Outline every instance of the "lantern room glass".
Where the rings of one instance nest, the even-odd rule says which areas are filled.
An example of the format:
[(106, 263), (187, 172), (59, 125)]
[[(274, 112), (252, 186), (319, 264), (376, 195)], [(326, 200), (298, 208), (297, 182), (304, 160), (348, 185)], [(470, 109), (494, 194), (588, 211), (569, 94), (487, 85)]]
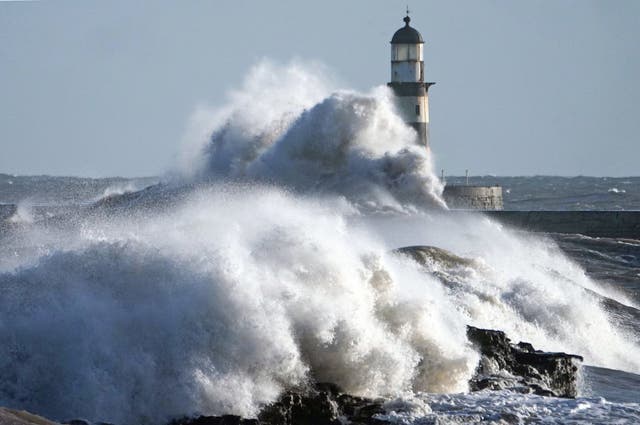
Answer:
[(393, 44), (391, 47), (391, 61), (419, 61), (423, 60), (423, 44)]

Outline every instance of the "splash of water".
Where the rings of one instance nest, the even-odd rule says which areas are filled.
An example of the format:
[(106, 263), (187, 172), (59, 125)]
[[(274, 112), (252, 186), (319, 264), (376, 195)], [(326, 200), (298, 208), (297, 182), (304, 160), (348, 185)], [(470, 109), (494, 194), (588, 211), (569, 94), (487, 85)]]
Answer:
[[(466, 343), (465, 326), (471, 324), (506, 330), (510, 336), (534, 342), (538, 348), (583, 353), (589, 363), (638, 372), (638, 346), (628, 341), (612, 324), (595, 296), (583, 289), (594, 284), (543, 240), (523, 240), (491, 223), (429, 215), (401, 219), (363, 217), (343, 198), (295, 195), (276, 188), (221, 185), (193, 192), (180, 208), (152, 215), (86, 218), (58, 233), (49, 227), (47, 254), (37, 251), (21, 265), (0, 275), (3, 296), (0, 300), (0, 375), (0, 402), (62, 419), (73, 415), (122, 423), (163, 421), (172, 416), (193, 413), (236, 413), (250, 416), (286, 388), (305, 385), (309, 380), (331, 381), (358, 395), (392, 395), (408, 391), (463, 392), (479, 357)], [(450, 271), (456, 286), (435, 278), (412, 260), (391, 253), (392, 247), (416, 241), (445, 247), (458, 254), (472, 256), (483, 267)]]
[[(598, 294), (608, 296), (548, 240), (519, 236), (484, 218), (443, 215), (421, 207), (439, 204), (440, 185), (432, 175), (427, 151), (413, 147), (413, 134), (396, 115), (387, 93), (383, 88), (366, 95), (349, 92), (327, 93), (321, 79), (298, 67), (281, 69), (262, 65), (247, 80), (248, 89), (232, 95), (231, 105), (217, 112), (209, 129), (214, 136), (194, 150), (202, 155), (188, 160), (183, 178), (195, 183), (181, 189), (164, 185), (145, 193), (145, 209), (80, 215), (62, 225), (38, 222), (2, 237), (1, 253), (21, 253), (0, 257), (0, 404), (23, 408), (61, 420), (79, 416), (118, 423), (157, 423), (177, 415), (235, 413), (250, 416), (289, 387), (303, 386), (313, 380), (334, 382), (352, 393), (375, 396), (421, 392), (463, 392), (479, 358), (465, 339), (466, 324), (505, 330), (511, 338), (531, 341), (540, 349), (570, 351), (584, 355), (588, 363), (640, 372), (639, 343), (623, 333), (601, 307)], [(434, 245), (473, 259), (475, 266), (447, 267), (436, 262), (425, 267), (391, 251), (396, 247), (419, 244)], [(367, 214), (392, 209), (404, 214)], [(155, 198), (161, 207), (148, 209)]]
[(106, 198), (124, 194), (134, 192), (141, 189), (139, 185), (133, 182), (126, 182), (128, 183), (112, 185), (104, 189), (104, 191), (98, 196), (93, 199), (93, 202), (97, 202)]
[[(429, 150), (417, 145), (415, 133), (396, 112), (391, 92), (382, 86), (365, 95), (349, 91), (332, 91), (332, 86), (309, 67), (298, 64), (280, 67), (265, 61), (251, 71), (241, 91), (233, 92), (228, 106), (211, 113), (204, 131), (191, 130), (200, 144), (191, 147), (183, 158), (183, 174), (200, 179), (229, 179), (268, 182), (302, 192), (341, 194), (360, 207), (378, 210), (389, 209), (404, 211), (427, 207), (445, 207), (440, 196), (444, 187), (433, 173)], [(213, 135), (203, 139), (203, 133)]]
[(25, 199), (18, 203), (15, 212), (8, 220), (11, 223), (17, 223), (28, 224), (34, 222), (33, 210), (33, 202), (29, 199)]
[[(165, 420), (172, 415), (196, 412), (254, 414), (260, 405), (275, 399), (283, 389), (304, 384), (310, 379), (334, 381), (351, 392), (369, 395), (392, 393), (399, 390), (462, 391), (478, 357), (465, 343), (465, 323), (451, 313), (455, 310), (439, 290), (429, 294), (425, 287), (400, 289), (401, 282), (418, 279), (419, 272), (388, 253), (388, 249), (369, 236), (352, 231), (344, 218), (353, 208), (339, 199), (301, 199), (272, 188), (242, 189), (225, 186), (202, 194), (173, 213), (134, 220), (130, 218), (84, 222), (74, 233), (66, 229), (37, 263), (0, 275), (2, 288), (0, 336), (5, 343), (0, 349), (1, 370), (0, 403), (22, 406), (60, 419), (70, 414), (121, 422), (144, 419)], [(431, 333), (433, 326), (449, 331)]]

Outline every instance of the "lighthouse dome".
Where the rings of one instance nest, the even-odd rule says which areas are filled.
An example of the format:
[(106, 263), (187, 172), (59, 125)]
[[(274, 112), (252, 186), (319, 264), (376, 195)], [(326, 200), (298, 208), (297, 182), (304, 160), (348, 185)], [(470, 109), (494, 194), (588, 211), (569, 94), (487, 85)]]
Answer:
[(406, 16), (404, 19), (405, 25), (404, 27), (396, 31), (392, 37), (391, 44), (420, 44), (424, 43), (423, 39), (420, 33), (414, 28), (409, 25), (410, 21), (410, 17)]

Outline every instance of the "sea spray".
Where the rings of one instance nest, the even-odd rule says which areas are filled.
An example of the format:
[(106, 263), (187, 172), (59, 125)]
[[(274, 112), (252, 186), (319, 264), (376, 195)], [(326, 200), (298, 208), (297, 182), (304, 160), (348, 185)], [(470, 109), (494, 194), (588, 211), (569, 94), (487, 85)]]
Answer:
[(173, 415), (197, 412), (255, 414), (260, 405), (275, 399), (282, 390), (312, 380), (330, 380), (355, 393), (367, 395), (391, 394), (408, 390), (437, 391), (463, 391), (478, 357), (465, 342), (465, 324), (437, 286), (398, 286), (411, 280), (430, 281), (415, 265), (407, 264), (370, 236), (351, 231), (344, 217), (354, 211), (342, 200), (297, 198), (272, 188), (240, 188), (225, 186), (200, 193), (176, 211), (137, 219), (123, 218), (82, 222), (80, 232), (65, 232), (51, 252), (34, 264), (0, 276), (2, 288), (0, 338), (6, 342), (0, 349), (2, 381), (0, 403), (26, 408), (59, 419), (73, 415), (122, 423), (143, 420), (164, 420)]
[[(566, 259), (551, 241), (510, 231), (484, 217), (438, 214), (440, 184), (432, 175), (428, 151), (413, 145), (415, 134), (399, 120), (385, 88), (364, 95), (325, 87), (324, 80), (303, 66), (259, 65), (229, 105), (214, 113), (204, 137), (186, 157), (182, 178), (135, 194), (126, 194), (60, 219), (21, 224), (0, 234), (0, 404), (30, 410), (59, 420), (80, 417), (117, 423), (157, 423), (180, 415), (234, 413), (251, 416), (287, 388), (303, 386), (310, 381), (331, 381), (356, 394), (390, 396), (411, 392), (463, 392), (479, 358), (466, 341), (466, 324), (505, 330), (512, 339), (532, 341), (540, 349), (569, 351), (584, 355), (586, 363), (638, 372), (640, 353), (637, 341), (624, 334), (600, 304), (603, 297), (616, 297), (585, 276), (584, 271)], [(458, 267), (436, 262), (425, 266), (392, 251), (400, 246), (435, 245), (472, 261)]]
[(504, 330), (512, 339), (531, 342), (536, 347), (549, 351), (565, 351), (583, 355), (586, 363), (638, 373), (640, 369), (639, 357), (629, 353), (640, 353), (640, 337), (624, 330), (604, 308), (602, 301), (607, 298), (616, 300), (622, 304), (634, 306), (633, 301), (616, 291), (612, 291), (590, 279), (581, 268), (566, 257), (552, 240), (536, 235), (513, 231), (477, 214), (423, 214), (406, 217), (366, 217), (357, 219), (361, 225), (381, 236), (389, 246), (434, 245), (473, 261), (452, 265), (443, 261), (427, 264), (426, 271), (438, 274), (445, 285), (447, 295), (467, 319), (468, 324), (479, 327)]
[[(370, 221), (343, 198), (294, 195), (273, 187), (228, 185), (213, 185), (191, 193), (181, 206), (164, 212), (83, 218), (54, 238), (55, 232), (48, 231), (48, 254), (33, 258), (23, 257), (24, 265), (0, 275), (0, 337), (5, 342), (0, 349), (0, 402), (60, 419), (79, 416), (122, 423), (162, 421), (174, 415), (197, 413), (236, 413), (250, 416), (285, 389), (303, 385), (310, 380), (335, 382), (351, 393), (366, 395), (394, 395), (408, 391), (463, 392), (479, 357), (466, 342), (466, 324), (502, 329), (517, 338), (533, 341), (542, 349), (568, 350), (585, 355), (586, 362), (638, 372), (637, 347), (626, 341), (609, 321), (597, 298), (583, 289), (592, 284), (567, 262), (553, 260), (557, 253), (543, 241), (524, 240), (489, 223), (454, 221), (433, 213), (401, 219), (385, 217)], [(459, 273), (456, 287), (435, 277), (409, 258), (390, 252), (398, 245), (391, 239), (444, 246), (457, 254), (471, 256), (483, 267)], [(404, 229), (397, 222), (413, 223)]]
[[(225, 103), (216, 107), (202, 105), (196, 109), (189, 122), (179, 154), (175, 175), (189, 178), (206, 176), (211, 173), (212, 159), (209, 151), (214, 148), (210, 144), (212, 134), (224, 133), (224, 140), (216, 140), (215, 148), (218, 159), (217, 170), (235, 171), (236, 163), (240, 165), (239, 173), (244, 168), (243, 164), (254, 159), (278, 137), (283, 133), (300, 114), (325, 98), (337, 89), (338, 83), (325, 66), (316, 62), (292, 61), (285, 66), (266, 59), (253, 66), (245, 77), (241, 88), (228, 91)], [(226, 159), (228, 163), (222, 163)]]
[(202, 130), (190, 130), (193, 139), (182, 160), (182, 175), (197, 180), (243, 180), (268, 182), (300, 192), (341, 194), (360, 207), (377, 210), (413, 211), (417, 208), (445, 208), (441, 197), (442, 185), (433, 172), (429, 150), (417, 144), (417, 135), (396, 113), (392, 92), (385, 87), (374, 88), (369, 94), (330, 90), (331, 84), (309, 66), (296, 63), (286, 66), (278, 66), (270, 62), (264, 62), (255, 67), (247, 78), (242, 89), (231, 93), (228, 105), (211, 112), (208, 126), (203, 126), (202, 111), (198, 115), (196, 128), (205, 128), (211, 136), (204, 139)]
[(12, 216), (8, 218), (8, 222), (14, 223), (28, 224), (34, 222), (33, 211), (32, 213), (33, 204), (30, 199), (23, 199), (16, 207), (16, 211)]

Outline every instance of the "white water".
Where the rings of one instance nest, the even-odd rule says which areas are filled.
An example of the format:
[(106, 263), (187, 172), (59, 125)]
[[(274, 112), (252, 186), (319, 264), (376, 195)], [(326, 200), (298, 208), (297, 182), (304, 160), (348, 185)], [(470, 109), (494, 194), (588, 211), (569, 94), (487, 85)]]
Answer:
[(104, 189), (103, 193), (93, 199), (92, 202), (97, 202), (106, 198), (124, 194), (127, 193), (134, 192), (141, 189), (140, 185), (134, 183), (130, 181), (126, 183), (112, 185)]
[[(349, 227), (344, 217), (353, 210), (342, 200), (298, 198), (271, 188), (246, 189), (226, 186), (201, 193), (177, 211), (145, 218), (86, 222), (72, 232), (67, 230), (49, 245), (48, 252), (35, 264), (9, 271), (0, 277), (3, 286), (0, 360), (3, 379), (0, 403), (25, 407), (60, 419), (72, 415), (122, 422), (142, 417), (161, 418), (197, 411), (254, 414), (259, 404), (272, 400), (286, 387), (302, 384), (309, 378), (336, 382), (352, 392), (375, 395), (408, 388), (462, 391), (477, 357), (465, 344), (465, 324), (440, 292), (428, 293), (415, 268), (388, 254), (388, 249), (374, 238)], [(431, 334), (430, 326), (449, 331)]]
[[(317, 72), (296, 63), (284, 68), (265, 61), (256, 67), (249, 74), (241, 91), (232, 93), (226, 107), (208, 113), (201, 111), (197, 114), (185, 145), (180, 171), (183, 176), (201, 179), (234, 179), (268, 182), (302, 192), (341, 194), (362, 209), (409, 211), (426, 207), (445, 207), (441, 199), (442, 185), (433, 173), (429, 154), (425, 148), (416, 144), (416, 135), (395, 112), (391, 92), (385, 87), (378, 87), (368, 94), (360, 94), (345, 90), (333, 91), (333, 84), (324, 80)], [(214, 134), (211, 138), (202, 136)]]
[(385, 404), (386, 414), (377, 415), (377, 418), (400, 424), (468, 424), (489, 423), (496, 424), (529, 423), (562, 424), (570, 423), (599, 424), (611, 423), (620, 424), (637, 424), (640, 419), (640, 405), (636, 403), (611, 403), (602, 398), (588, 398), (566, 399), (517, 394), (506, 391), (484, 391), (467, 394), (440, 395), (430, 394), (409, 394), (395, 400), (391, 400)]
[[(26, 409), (58, 419), (78, 417), (122, 423), (160, 422), (176, 415), (234, 413), (250, 416), (284, 389), (314, 380), (334, 382), (353, 394), (393, 396), (410, 392), (463, 392), (479, 357), (466, 343), (466, 324), (505, 330), (510, 337), (532, 342), (538, 348), (583, 354), (587, 363), (636, 372), (640, 371), (640, 350), (630, 337), (623, 335), (585, 288), (607, 295), (549, 241), (514, 234), (485, 219), (474, 217), (446, 217), (424, 207), (439, 204), (439, 186), (432, 174), (427, 153), (412, 146), (411, 132), (398, 119), (384, 89), (370, 94), (304, 95), (300, 80), (323, 86), (318, 77), (297, 66), (281, 70), (270, 65), (256, 70), (250, 79), (259, 87), (270, 87), (261, 97), (263, 104), (250, 118), (237, 116), (245, 106), (242, 94), (218, 115), (213, 144), (204, 141), (205, 152), (182, 179), (211, 182), (197, 185), (180, 204), (149, 211), (80, 216), (62, 226), (35, 223), (4, 239), (0, 267), (0, 404)], [(416, 244), (435, 245), (476, 260), (476, 266), (448, 269), (436, 263), (430, 267), (448, 274), (451, 284), (445, 285), (407, 258), (390, 253), (396, 247)], [(284, 81), (255, 83), (256, 75), (282, 73)], [(291, 91), (295, 101), (282, 107), (288, 97), (278, 87)]]
[(23, 223), (25, 224), (32, 223), (34, 220), (32, 209), (34, 207), (30, 199), (26, 199), (17, 204), (16, 212), (7, 220), (11, 223)]

